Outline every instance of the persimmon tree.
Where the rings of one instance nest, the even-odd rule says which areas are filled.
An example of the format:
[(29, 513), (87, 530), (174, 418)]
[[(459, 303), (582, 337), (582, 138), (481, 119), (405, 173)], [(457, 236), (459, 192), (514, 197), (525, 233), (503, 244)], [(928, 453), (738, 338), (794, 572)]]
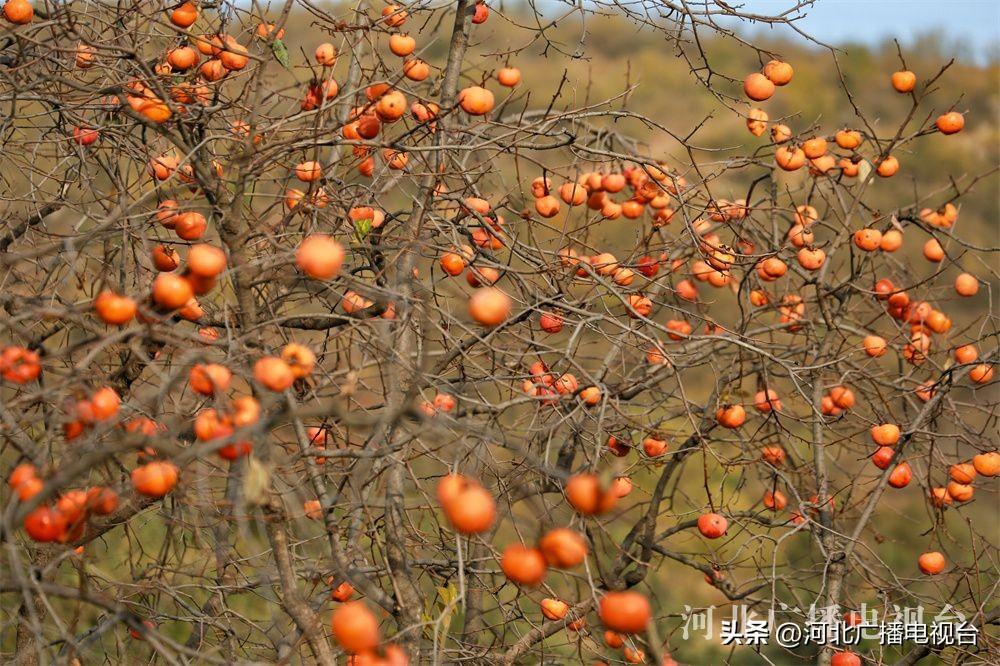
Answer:
[[(474, 1), (335, 8), (310, 2), (61, 3), (6, 0), (0, 50), (3, 221), (0, 422), (3, 474), (2, 646), (5, 658), (27, 663), (241, 662), (408, 663), (674, 662), (684, 652), (672, 579), (704, 577), (718, 604), (744, 604), (762, 615), (779, 607), (952, 606), (984, 630), (978, 647), (948, 648), (956, 659), (994, 648), (997, 530), (972, 519), (980, 498), (996, 503), (996, 324), (992, 310), (997, 238), (964, 232), (963, 200), (996, 184), (996, 170), (910, 176), (908, 158), (923, 142), (948, 142), (966, 126), (962, 93), (949, 87), (949, 63), (913, 74), (901, 49), (897, 71), (883, 73), (886, 112), (866, 113), (837, 50), (812, 42), (852, 119), (845, 125), (768, 110), (795, 81), (795, 64), (740, 35), (739, 22), (792, 27), (803, 8), (768, 17), (717, 4), (600, 3), (505, 11)], [(709, 120), (684, 125), (633, 108), (628, 96), (656, 73), (629, 71), (621, 94), (597, 99), (567, 68), (555, 88), (535, 87), (528, 54), (567, 64), (593, 54), (588, 23), (612, 12), (626, 25), (664, 37), (663, 57), (685, 62), (689, 93), (712, 97), (712, 121), (741, 128), (739, 147), (702, 140)], [(886, 663), (884, 647), (767, 647), (772, 663)], [(726, 71), (705, 45), (709, 38), (734, 44), (760, 61), (758, 71)], [(890, 558), (883, 525), (901, 519), (915, 536)], [(912, 664), (944, 645), (911, 646), (895, 657)], [(911, 184), (887, 206), (879, 188), (904, 177)], [(486, 37), (496, 21), (516, 37), (499, 45)]]

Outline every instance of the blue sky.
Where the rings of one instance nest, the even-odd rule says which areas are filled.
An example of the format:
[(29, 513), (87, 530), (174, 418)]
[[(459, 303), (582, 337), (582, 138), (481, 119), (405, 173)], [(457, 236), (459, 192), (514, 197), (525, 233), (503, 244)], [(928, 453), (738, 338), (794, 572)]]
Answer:
[[(804, 9), (806, 17), (798, 22), (800, 29), (827, 43), (841, 44), (848, 41), (877, 42), (887, 37), (898, 37), (905, 45), (918, 35), (936, 31), (943, 34), (947, 42), (955, 44), (956, 51), (965, 51), (981, 62), (1000, 55), (1000, 0), (816, 0), (812, 6)], [(740, 7), (745, 11), (774, 14), (790, 9), (797, 4), (794, 0), (733, 0), (732, 5)]]

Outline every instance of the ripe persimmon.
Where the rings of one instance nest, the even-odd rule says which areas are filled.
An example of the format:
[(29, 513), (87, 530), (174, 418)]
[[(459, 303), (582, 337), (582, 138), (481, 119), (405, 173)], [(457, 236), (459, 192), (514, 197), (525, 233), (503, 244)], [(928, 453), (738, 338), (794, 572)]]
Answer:
[(131, 475), (132, 483), (138, 493), (151, 497), (162, 497), (171, 491), (176, 486), (178, 479), (178, 469), (173, 463), (166, 461), (154, 461), (133, 469)]
[(494, 287), (484, 287), (475, 291), (468, 301), (469, 314), (475, 321), (485, 326), (494, 327), (502, 323), (509, 317), (512, 307), (512, 302), (509, 296), (501, 290)]
[(719, 514), (715, 513), (708, 513), (700, 515), (697, 522), (698, 528), (702, 535), (710, 539), (715, 539), (724, 535), (728, 528), (728, 522), (726, 518)]
[(988, 383), (992, 380), (994, 373), (993, 367), (988, 364), (980, 364), (973, 367), (969, 372), (969, 378), (975, 383), (980, 384), (984, 384)]
[(897, 424), (885, 423), (884, 424), (872, 426), (870, 430), (870, 434), (872, 441), (880, 446), (894, 446), (899, 440), (901, 433), (900, 429)]
[(254, 365), (254, 378), (261, 384), (270, 390), (278, 392), (283, 391), (292, 386), (295, 380), (295, 376), (291, 367), (281, 358), (272, 356), (266, 356), (257, 360)]
[(388, 44), (391, 52), (395, 55), (401, 57), (406, 57), (415, 51), (416, 43), (415, 39), (407, 34), (395, 33), (390, 36)]
[(941, 115), (936, 119), (935, 124), (939, 131), (943, 134), (948, 135), (960, 132), (964, 127), (965, 123), (964, 116), (960, 113), (953, 111)]
[(839, 131), (835, 135), (835, 141), (839, 147), (848, 150), (853, 150), (860, 146), (863, 140), (862, 136), (859, 131), (844, 129)]
[(970, 484), (975, 480), (977, 472), (975, 467), (970, 463), (960, 463), (952, 465), (949, 469), (949, 476), (952, 481), (961, 484)]
[(554, 621), (560, 620), (566, 617), (570, 606), (561, 600), (550, 598), (545, 598), (540, 603), (540, 607), (543, 615), (548, 619)]
[(763, 503), (766, 508), (775, 511), (783, 511), (787, 506), (787, 497), (779, 490), (766, 490), (763, 499)]
[(229, 387), (232, 375), (228, 368), (219, 364), (210, 363), (208, 364), (194, 364), (189, 374), (189, 385), (194, 392), (203, 395), (210, 396), (218, 392), (225, 392)]
[(464, 486), (454, 491), (443, 489), (439, 486), (439, 498), (442, 504), (443, 511), (451, 524), (457, 532), (468, 535), (481, 533), (490, 529), (496, 520), (496, 503), (489, 491), (476, 483), (466, 483)]
[(458, 95), (458, 102), (462, 109), (467, 113), (474, 116), (480, 116), (489, 113), (494, 107), (495, 103), (493, 93), (483, 87), (477, 86), (471, 86), (461, 90)]
[(152, 258), (153, 264), (157, 271), (164, 272), (172, 271), (179, 267), (181, 262), (180, 257), (176, 250), (164, 245), (157, 245), (152, 252)]
[(369, 652), (378, 646), (380, 640), (378, 620), (362, 601), (347, 601), (338, 606), (333, 612), (331, 624), (333, 635), (338, 644), (347, 652), (351, 654), (359, 654)]
[(803, 150), (796, 146), (786, 146), (782, 145), (775, 151), (775, 161), (780, 168), (786, 171), (794, 171), (799, 169), (806, 164), (806, 156)]
[(994, 451), (987, 452), (975, 455), (972, 459), (973, 466), (977, 473), (987, 477), (993, 477), (1000, 474), (1000, 452)]
[(296, 265), (308, 276), (315, 279), (328, 279), (338, 274), (342, 266), (345, 254), (344, 249), (337, 241), (323, 234), (313, 234), (303, 239), (296, 252)]
[(906, 93), (910, 92), (915, 88), (916, 82), (916, 76), (912, 71), (906, 70), (902, 70), (893, 73), (891, 77), (891, 82), (892, 86), (897, 92)]
[[(625, 591), (609, 591), (601, 599), (599, 605), (599, 616), (603, 625), (611, 631), (627, 634), (638, 634), (645, 631), (652, 617), (652, 611), (648, 600), (644, 594), (631, 590)], [(612, 636), (609, 642), (607, 632), (604, 639), (612, 647), (615, 642), (620, 647), (623, 642), (620, 637)]]
[(882, 234), (877, 229), (871, 228), (864, 228), (856, 231), (853, 236), (853, 242), (858, 248), (864, 251), (873, 251), (879, 249), (882, 238)]
[(746, 412), (742, 405), (736, 404), (726, 404), (719, 407), (716, 412), (716, 421), (725, 428), (736, 429), (743, 425), (746, 419)]
[(746, 96), (755, 101), (763, 101), (768, 99), (775, 93), (775, 84), (764, 75), (758, 72), (755, 72), (748, 75), (745, 79), (743, 85), (743, 89)]
[(934, 575), (943, 571), (946, 565), (946, 561), (943, 555), (937, 551), (930, 551), (920, 555), (918, 559), (918, 567), (925, 575)]
[(174, 219), (174, 231), (178, 237), (184, 240), (198, 240), (204, 235), (207, 229), (207, 220), (201, 213), (193, 211), (178, 213)]
[(770, 60), (763, 68), (764, 75), (776, 86), (784, 86), (790, 82), (794, 73), (793, 67), (789, 63), (777, 60)]
[(518, 584), (528, 586), (538, 586), (544, 579), (547, 572), (546, 560), (539, 549), (515, 543), (507, 546), (502, 553), (501, 562), (501, 569), (508, 579)]
[(330, 67), (334, 66), (336, 64), (337, 56), (337, 51), (333, 44), (329, 43), (322, 43), (317, 46), (314, 53), (315, 59), (318, 64)]
[(4, 17), (10, 22), (16, 24), (26, 24), (30, 23), (34, 15), (33, 8), (29, 0), (7, 0), (3, 8)]
[(94, 301), (94, 308), (99, 317), (106, 323), (112, 325), (124, 325), (133, 319), (137, 311), (137, 304), (133, 299), (110, 291), (102, 291)]
[(199, 13), (197, 5), (193, 2), (187, 1), (174, 9), (170, 14), (170, 22), (179, 27), (184, 28), (188, 28), (197, 20)]
[(187, 258), (187, 265), (189, 270), (196, 275), (207, 278), (213, 278), (220, 274), (225, 269), (227, 262), (225, 252), (220, 248), (206, 244), (195, 244), (190, 249)]
[(576, 511), (584, 515), (599, 515), (611, 510), (617, 502), (617, 497), (609, 490), (603, 488), (597, 476), (589, 473), (579, 473), (570, 477), (565, 486), (566, 498)]
[(966, 297), (971, 297), (977, 294), (980, 286), (977, 278), (968, 273), (962, 273), (956, 277), (954, 284), (955, 291), (961, 296)]
[(876, 170), (877, 175), (883, 178), (887, 178), (895, 175), (898, 171), (900, 166), (898, 160), (893, 155), (888, 155), (879, 161)]
[(910, 466), (906, 461), (894, 467), (888, 478), (888, 484), (895, 488), (902, 488), (908, 485), (912, 478), (912, 471)]
[(761, 109), (757, 108), (753, 108), (748, 111), (747, 116), (746, 125), (751, 134), (758, 137), (762, 136), (766, 130), (769, 118), (767, 113)]
[(194, 294), (190, 283), (182, 277), (174, 274), (165, 272), (160, 274), (153, 280), (152, 291), (152, 298), (157, 305), (168, 310), (174, 310), (184, 307), (192, 298)]
[(859, 656), (849, 650), (839, 651), (832, 655), (830, 662), (831, 666), (861, 666), (862, 662)]
[(500, 69), (497, 73), (497, 79), (500, 84), (506, 87), (515, 87), (521, 82), (521, 73), (519, 69), (507, 66)]
[(539, 548), (549, 566), (564, 569), (576, 567), (584, 561), (589, 551), (587, 543), (583, 536), (576, 532), (567, 528), (556, 528), (546, 533), (539, 541)]

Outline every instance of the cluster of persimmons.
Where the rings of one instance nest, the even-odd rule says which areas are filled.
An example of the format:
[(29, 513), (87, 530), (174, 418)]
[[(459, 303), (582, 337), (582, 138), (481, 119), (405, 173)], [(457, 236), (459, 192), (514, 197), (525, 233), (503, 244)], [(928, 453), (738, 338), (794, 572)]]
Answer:
[[(546, 171), (525, 181), (534, 200), (518, 216), (530, 225), (579, 212), (601, 221), (640, 225), (649, 235), (680, 226), (691, 239), (688, 253), (650, 252), (624, 257), (592, 246), (563, 241), (546, 248), (550, 269), (572, 284), (597, 289), (625, 326), (653, 323), (664, 300), (709, 309), (705, 289), (731, 290), (790, 335), (808, 330), (812, 314), (805, 287), (832, 271), (820, 213), (810, 202), (789, 207), (791, 222), (766, 248), (737, 232), (756, 215), (752, 200), (708, 198), (676, 168), (636, 158), (579, 171)], [(148, 256), (154, 271), (139, 294), (104, 288), (90, 304), (88, 314), (108, 330), (194, 322), (206, 344), (220, 340), (218, 328), (200, 324), (206, 317), (203, 300), (225, 288), (233, 248), (216, 240), (211, 222), (192, 200), (161, 198), (149, 216), (151, 224), (176, 236), (177, 245), (158, 243)], [(518, 328), (542, 336), (557, 336), (579, 318), (579, 308), (521, 303), (506, 289), (499, 256), (518, 252), (512, 224), (501, 213), (509, 204), (480, 193), (453, 199), (456, 220), (468, 223), (467, 243), (448, 244), (431, 258), (447, 280), (463, 276), (471, 291), (463, 305), (478, 336)], [(229, 462), (251, 455), (254, 447), (249, 431), (262, 423), (261, 395), (286, 393), (311, 381), (318, 357), (309, 344), (287, 340), (271, 355), (258, 346), (244, 382), (234, 364), (198, 361), (186, 369), (186, 389), (210, 403), (190, 415), (190, 430), (205, 450)], [(168, 127), (186, 118), (187, 106), (212, 103), (212, 86), (254, 65), (261, 55), (233, 36), (192, 31), (204, 9), (185, 1), (166, 12), (178, 41), (157, 58), (156, 81), (133, 79), (104, 104), (149, 127)], [(489, 122), (499, 105), (486, 83), (461, 87), (454, 99), (419, 98), (386, 81), (363, 86), (338, 133), (355, 160), (350, 176), (370, 182), (384, 168), (404, 175), (420, 159), (386, 136), (397, 123), (431, 141), (448, 114), (463, 114), (464, 122)], [(879, 333), (877, 317), (868, 331), (851, 331), (855, 353), (876, 359), (894, 350), (914, 369), (925, 364), (936, 349), (946, 349), (974, 388), (993, 382), (994, 360), (969, 343), (948, 349), (952, 321), (944, 304), (927, 301), (918, 287), (905, 288), (881, 276), (863, 294), (868, 303), (881, 309), (894, 333)], [(798, 136), (788, 125), (772, 121), (764, 108), (751, 107), (744, 118), (753, 137), (771, 137), (774, 165), (786, 172), (807, 168), (811, 179), (863, 182), (871, 172), (889, 179), (901, 164), (861, 129), (839, 128), (831, 135)], [(344, 287), (338, 306), (348, 318), (395, 320), (396, 303), (379, 301), (345, 279), (362, 260), (355, 240), (388, 225), (386, 210), (375, 204), (342, 206), (351, 235), (308, 227), (288, 258), (303, 281)], [(66, 407), (62, 427), (67, 443), (100, 428), (119, 429), (135, 439), (138, 458), (130, 471), (133, 491), (147, 498), (163, 498), (184, 482), (184, 469), (141, 441), (161, 435), (164, 426), (151, 417), (134, 415), (115, 388), (103, 384)], [(500, 572), (511, 582), (528, 589), (542, 586), (551, 571), (580, 570), (592, 552), (584, 529), (569, 525), (549, 528), (534, 542), (510, 541), (501, 545)], [(120, 487), (94, 486), (66, 489), (26, 513), (23, 529), (32, 540), (73, 545), (85, 532), (88, 520), (118, 511)], [(763, 384), (750, 400), (724, 393), (708, 412), (714, 426), (733, 433), (756, 419), (816, 410), (831, 423), (856, 407), (855, 387), (838, 381), (813, 406)], [(335, 580), (331, 635), (356, 664), (406, 664), (405, 650), (382, 639), (378, 618), (348, 582)], [(529, 360), (510, 388), (540, 409), (597, 411), (610, 396), (606, 387), (571, 370), (553, 370), (543, 360)], [(339, 205), (336, 188), (345, 171), (308, 150), (285, 165), (280, 203), (287, 220)], [(436, 495), (441, 512), (456, 534), (490, 536), (498, 524), (498, 499), (479, 479), (453, 472), (437, 480)], [(607, 647), (622, 648), (625, 661), (642, 664), (646, 656), (629, 637), (644, 633), (655, 615), (648, 597), (635, 590), (603, 591), (596, 609)], [(561, 489), (578, 525), (611, 512), (634, 490), (630, 476), (585, 469), (561, 478)], [(976, 478), (1000, 475), (1000, 452), (987, 450), (949, 466), (947, 482), (930, 488), (929, 502), (941, 509), (972, 500)], [(870, 426), (871, 464), (888, 472), (887, 485), (902, 490), (914, 477), (901, 446), (915, 434), (908, 424), (885, 421)], [(432, 65), (419, 57), (417, 40), (404, 31), (408, 11), (390, 3), (379, 16), (400, 77), (417, 84), (432, 78)], [(703, 327), (672, 304), (662, 327), (666, 338), (640, 351), (651, 373), (672, 364), (670, 346), (732, 333), (708, 319)], [(200, 196), (205, 178), (222, 178), (230, 166), (214, 160), (207, 175), (177, 153), (168, 150), (143, 163), (151, 187), (178, 186)], [(315, 77), (299, 91), (301, 113), (324, 111), (343, 97), (332, 72), (339, 56), (334, 44), (323, 42), (310, 55)], [(854, 251), (882, 270), (881, 259), (901, 250), (907, 229), (895, 219), (878, 218), (848, 235)], [(0, 374), (9, 388), (28, 387), (50, 370), (36, 349), (11, 343), (0, 350)], [(753, 103), (763, 103), (794, 78), (791, 64), (775, 60), (745, 78), (742, 89)], [(784, 491), (774, 486), (763, 492), (762, 505), (801, 526), (817, 515), (819, 498), (792, 508)], [(23, 504), (44, 491), (47, 473), (24, 461), (7, 476), (8, 486)], [(548, 621), (564, 621), (571, 632), (585, 629), (586, 612), (559, 598), (545, 596), (538, 611)], [(950, 200), (939, 209), (921, 209), (913, 220), (926, 229), (951, 230), (960, 213)], [(727, 535), (732, 518), (713, 506), (696, 517), (697, 532), (710, 541)], [(461, 398), (444, 388), (417, 406), (427, 418), (454, 417)], [(654, 428), (640, 436), (643, 455), (650, 461), (665, 461), (671, 453), (668, 436)], [(11, 24), (28, 25), (34, 18), (29, 0), (7, 0), (2, 13)], [(76, 125), (70, 137), (80, 151), (101, 146), (101, 128)], [(778, 443), (759, 446), (760, 461), (777, 471), (787, 464), (785, 449)], [(949, 136), (964, 129), (964, 115), (951, 110), (935, 119), (936, 133)], [(984, 282), (964, 270), (953, 281), (957, 297), (974, 298)], [(507, 64), (489, 85), (510, 89), (523, 85), (521, 70)], [(262, 21), (249, 39), (269, 46), (282, 38), (284, 30)], [(933, 576), (947, 567), (940, 551), (919, 555), (918, 570)], [(238, 119), (228, 127), (234, 137), (258, 145), (269, 140)], [(914, 94), (918, 78), (910, 71), (892, 73), (891, 86), (901, 94)], [(933, 236), (923, 246), (923, 257), (934, 267), (951, 259)], [(99, 64), (95, 50), (81, 41), (73, 65), (82, 71)], [(606, 439), (606, 453), (624, 458), (633, 450), (626, 438), (613, 434)], [(939, 382), (930, 378), (912, 391), (923, 404), (935, 399)], [(325, 518), (319, 501), (310, 498), (302, 508), (311, 519)], [(325, 448), (326, 431), (314, 426), (309, 433), (313, 447)], [(473, 8), (473, 24), (486, 22), (490, 10), (480, 2)], [(851, 652), (834, 655), (837, 665), (860, 664)], [(441, 206), (449, 206), (448, 191), (436, 187)], [(233, 388), (244, 383), (253, 387), (252, 395)], [(660, 282), (669, 277), (666, 297)]]

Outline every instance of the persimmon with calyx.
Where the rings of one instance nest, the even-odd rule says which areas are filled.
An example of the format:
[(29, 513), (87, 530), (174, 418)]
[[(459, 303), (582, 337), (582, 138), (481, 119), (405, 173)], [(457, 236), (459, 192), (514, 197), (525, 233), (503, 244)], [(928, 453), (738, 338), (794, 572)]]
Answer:
[(775, 161), (780, 168), (786, 171), (794, 171), (799, 169), (806, 164), (806, 156), (804, 152), (801, 148), (794, 146), (786, 146), (782, 145), (775, 152)]
[(967, 502), (971, 500), (974, 494), (974, 487), (968, 484), (962, 484), (955, 481), (950, 481), (945, 488), (952, 499), (957, 502)]
[(316, 362), (316, 356), (311, 349), (304, 345), (292, 342), (286, 345), (282, 348), (281, 355), (281, 359), (287, 363), (296, 379), (300, 379), (309, 375), (315, 366)]
[(207, 229), (207, 220), (201, 213), (194, 211), (186, 211), (178, 214), (174, 219), (174, 231), (178, 237), (184, 240), (198, 240), (204, 235)]
[(724, 535), (728, 528), (728, 522), (726, 518), (719, 514), (715, 513), (706, 513), (698, 517), (697, 524), (698, 528), (702, 535), (710, 539), (715, 539)]
[(716, 412), (716, 421), (725, 428), (736, 429), (743, 425), (746, 419), (746, 413), (744, 408), (740, 405), (726, 405), (720, 406)]
[(188, 1), (181, 4), (170, 13), (170, 22), (181, 28), (187, 28), (194, 24), (198, 17), (199, 13), (197, 5), (193, 2)]
[(893, 155), (888, 155), (879, 161), (876, 168), (876, 172), (879, 177), (886, 178), (893, 176), (898, 172), (900, 166), (898, 160)]
[(777, 392), (771, 389), (756, 392), (754, 399), (754, 406), (759, 412), (766, 413), (773, 411), (781, 411), (782, 407), (782, 403), (778, 396)]
[(860, 249), (866, 251), (873, 251), (879, 249), (882, 238), (882, 234), (877, 229), (869, 228), (865, 228), (855, 232), (853, 236), (853, 243)]
[(794, 72), (793, 68), (789, 63), (777, 60), (770, 60), (763, 68), (764, 75), (776, 86), (783, 86), (788, 84), (793, 77)]
[(172, 271), (179, 267), (181, 262), (180, 257), (176, 250), (164, 245), (157, 245), (152, 252), (152, 258), (153, 264), (157, 271), (166, 272)]
[(389, 47), (391, 52), (398, 57), (405, 57), (413, 53), (416, 47), (416, 43), (415, 39), (407, 34), (396, 33), (390, 36), (389, 41)]
[(830, 390), (829, 394), (834, 404), (841, 409), (850, 409), (855, 405), (856, 399), (853, 391), (849, 388), (842, 386), (835, 386)]
[(342, 603), (350, 600), (354, 593), (354, 587), (349, 582), (344, 581), (331, 590), (331, 599)]
[(970, 369), (969, 374), (970, 380), (978, 384), (986, 384), (990, 382), (995, 374), (992, 366), (988, 364), (979, 364)]
[(515, 87), (521, 82), (521, 73), (519, 69), (512, 67), (503, 67), (497, 73), (497, 79), (500, 84), (506, 87)]
[(109, 488), (103, 487), (92, 487), (86, 492), (85, 505), (86, 510), (97, 515), (112, 515), (119, 506), (119, 498), (118, 494)]
[(972, 459), (973, 466), (976, 472), (986, 477), (993, 477), (1000, 474), (1000, 452), (992, 451), (975, 455)]
[(779, 490), (767, 490), (763, 498), (763, 503), (765, 507), (771, 510), (776, 511), (784, 510), (787, 506), (787, 497)]
[(665, 439), (652, 435), (643, 439), (642, 443), (643, 449), (646, 455), (652, 458), (661, 456), (667, 451), (668, 445), (667, 441)]
[(542, 330), (547, 333), (554, 334), (560, 332), (562, 329), (564, 324), (563, 319), (560, 315), (550, 312), (543, 312), (539, 319), (539, 325)]

